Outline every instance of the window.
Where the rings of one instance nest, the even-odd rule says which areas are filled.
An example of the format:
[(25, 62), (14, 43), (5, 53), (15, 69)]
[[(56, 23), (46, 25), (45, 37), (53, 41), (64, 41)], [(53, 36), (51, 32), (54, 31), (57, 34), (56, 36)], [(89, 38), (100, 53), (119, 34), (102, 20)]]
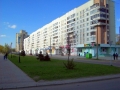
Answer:
[(89, 29), (90, 28), (87, 28), (87, 32)]
[(80, 12), (80, 16), (82, 14), (81, 10)]
[(83, 23), (83, 28), (85, 26)]
[(107, 3), (106, 5), (107, 9), (109, 6)]
[(74, 26), (76, 24), (72, 23), (71, 26)]
[(84, 14), (84, 9), (83, 12)]
[(83, 21), (84, 23), (84, 18)]
[(83, 36), (84, 38), (84, 33)]
[(88, 21), (90, 19), (88, 18), (85, 20)]
[(80, 25), (80, 28), (82, 28), (82, 25)]
[(89, 41), (89, 38), (87, 38), (87, 41)]
[(88, 26), (89, 24), (90, 23), (85, 24)]
[(80, 23), (82, 23), (82, 20), (80, 20)]
[(87, 7), (86, 11), (90, 10), (88, 9)]
[(77, 15), (78, 17), (78, 12)]
[(109, 10), (107, 10), (107, 13), (109, 13)]
[(73, 14), (72, 13), (71, 18), (74, 18), (75, 16), (75, 14)]
[(78, 29), (79, 29), (78, 25), (77, 28)]
[(69, 28), (69, 25), (67, 25), (67, 28)]
[(107, 29), (109, 29), (109, 26), (107, 26)]
[(89, 36), (89, 33), (87, 33), (87, 36)]
[(88, 16), (90, 14), (88, 13), (85, 15)]
[(80, 15), (80, 20), (82, 18)]

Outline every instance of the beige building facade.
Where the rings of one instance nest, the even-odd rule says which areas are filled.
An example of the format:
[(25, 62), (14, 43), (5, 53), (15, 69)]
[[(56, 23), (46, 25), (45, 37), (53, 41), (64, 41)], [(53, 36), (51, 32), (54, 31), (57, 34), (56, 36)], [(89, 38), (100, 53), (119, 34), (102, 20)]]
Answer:
[(16, 51), (18, 52), (22, 50), (24, 50), (24, 39), (28, 37), (28, 35), (26, 31), (24, 30), (20, 30), (20, 33), (16, 33)]
[(68, 12), (62, 16), (54, 20), (48, 24), (40, 28), (31, 34), (30, 35), (30, 36), (25, 39), (24, 40), (24, 49), (26, 52), (27, 53), (36, 53), (40, 51), (42, 51), (43, 52), (48, 50), (49, 53), (49, 49), (52, 49), (52, 53), (55, 54), (60, 53), (59, 47), (63, 47), (64, 49), (65, 54), (67, 52), (65, 48), (69, 41), (69, 43), (71, 47), (71, 54), (77, 54), (78, 48), (78, 46), (80, 46), (84, 44), (87, 44), (96, 43), (98, 39), (98, 44), (108, 44), (112, 41), (113, 44), (115, 44), (115, 9), (114, 2), (111, 0), (89, 0), (86, 3)]

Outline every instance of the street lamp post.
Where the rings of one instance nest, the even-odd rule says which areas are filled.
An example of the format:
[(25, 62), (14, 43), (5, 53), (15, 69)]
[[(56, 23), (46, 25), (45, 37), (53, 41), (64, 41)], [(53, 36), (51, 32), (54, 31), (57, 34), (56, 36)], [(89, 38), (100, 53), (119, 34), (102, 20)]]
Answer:
[(96, 42), (97, 54), (96, 59), (98, 59), (98, 24), (97, 27), (97, 44)]
[(51, 44), (51, 35), (50, 38), (50, 53), (52, 57), (52, 53)]
[(19, 64), (20, 62), (20, 43), (19, 45)]
[(97, 24), (97, 28), (96, 33), (97, 37), (96, 35), (97, 38), (96, 43), (97, 54), (96, 55), (96, 59), (98, 59), (98, 26), (97, 22), (93, 22)]
[[(74, 37), (76, 41), (76, 45), (77, 45), (78, 35), (76, 32), (74, 35)], [(77, 56), (78, 54), (78, 47), (77, 49)]]
[(20, 62), (20, 37), (18, 37), (19, 39), (18, 38), (19, 48), (19, 64)]
[(12, 57), (12, 42), (11, 44), (11, 59)]
[(68, 34), (67, 41), (67, 46), (68, 56), (68, 60), (69, 62), (70, 51), (70, 47), (69, 40), (69, 36)]
[(60, 56), (64, 55), (62, 53), (62, 44), (61, 43), (59, 44), (60, 52), (58, 52), (62, 55)]
[[(112, 55), (112, 50), (111, 46), (113, 41), (110, 41), (110, 45), (111, 57)], [(112, 66), (112, 58), (110, 61), (110, 65)]]

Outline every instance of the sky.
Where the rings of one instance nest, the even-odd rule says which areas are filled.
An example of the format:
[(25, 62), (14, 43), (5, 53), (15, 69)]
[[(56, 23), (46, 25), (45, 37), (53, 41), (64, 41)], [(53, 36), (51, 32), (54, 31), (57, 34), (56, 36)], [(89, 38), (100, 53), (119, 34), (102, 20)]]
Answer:
[[(10, 45), (12, 41), (12, 48), (15, 48), (16, 38), (16, 33), (18, 33), (21, 31), (19, 30), (24, 30), (30, 34), (43, 26), (49, 23), (55, 19), (63, 15), (73, 9), (89, 1), (90, 0), (0, 0), (0, 45), (5, 45), (5, 43), (9, 44)], [(115, 15), (116, 27), (116, 31), (117, 35), (119, 33), (120, 19), (120, 0), (114, 0), (115, 4)]]

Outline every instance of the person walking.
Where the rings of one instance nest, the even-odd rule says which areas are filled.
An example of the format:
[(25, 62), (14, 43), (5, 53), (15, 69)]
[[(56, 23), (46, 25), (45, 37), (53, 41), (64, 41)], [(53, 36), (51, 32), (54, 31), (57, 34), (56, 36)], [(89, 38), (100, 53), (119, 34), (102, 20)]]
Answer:
[(6, 53), (4, 56), (4, 60), (7, 59), (8, 54)]
[(114, 52), (113, 57), (115, 61), (116, 54)]
[(118, 54), (116, 52), (116, 56), (115, 54), (116, 57), (116, 60), (118, 60)]

